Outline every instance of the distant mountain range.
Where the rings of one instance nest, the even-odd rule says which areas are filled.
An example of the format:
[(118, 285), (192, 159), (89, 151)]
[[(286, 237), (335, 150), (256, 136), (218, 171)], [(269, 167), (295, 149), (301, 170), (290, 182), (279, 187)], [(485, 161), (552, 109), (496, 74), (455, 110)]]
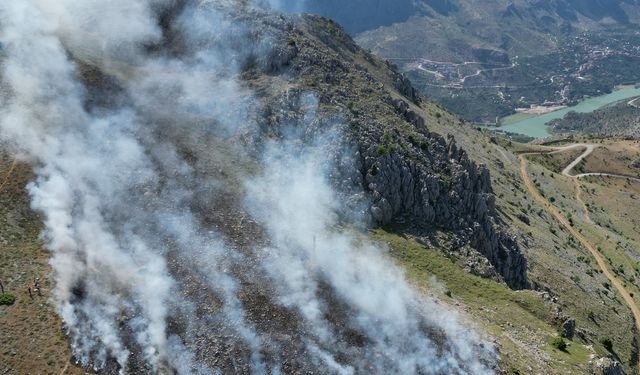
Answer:
[(287, 11), (316, 13), (336, 20), (354, 36), (359, 45), (393, 62), (406, 72), (423, 94), (468, 120), (483, 123), (494, 123), (497, 118), (513, 113), (515, 109), (548, 103), (574, 104), (586, 95), (591, 96), (610, 91), (615, 85), (638, 82), (637, 75), (631, 67), (640, 61), (640, 52), (636, 47), (640, 38), (640, 1), (635, 0), (355, 0), (346, 2), (335, 0), (279, 0), (279, 7)]
[(366, 47), (382, 54), (408, 54), (421, 58), (426, 53), (446, 56), (449, 51), (435, 52), (432, 47), (444, 38), (456, 55), (464, 55), (465, 47), (482, 45), (500, 50), (528, 54), (538, 53), (554, 46), (554, 32), (590, 29), (604, 25), (620, 25), (637, 24), (640, 19), (640, 2), (636, 0), (501, 0), (494, 1), (470, 0), (354, 0), (347, 2), (336, 0), (281, 0), (280, 6), (285, 9), (319, 14), (333, 19), (340, 23)]
[(353, 34), (404, 21), (413, 16), (453, 16), (466, 15), (468, 19), (482, 15), (490, 18), (516, 17), (521, 19), (528, 18), (547, 19), (543, 25), (561, 20), (573, 23), (589, 20), (597, 22), (606, 21), (626, 24), (638, 22), (638, 10), (633, 8), (640, 4), (637, 0), (500, 0), (491, 1), (471, 0), (464, 1), (460, 0), (354, 0), (347, 2), (336, 0), (280, 0), (278, 6), (285, 9), (320, 14), (340, 22)]

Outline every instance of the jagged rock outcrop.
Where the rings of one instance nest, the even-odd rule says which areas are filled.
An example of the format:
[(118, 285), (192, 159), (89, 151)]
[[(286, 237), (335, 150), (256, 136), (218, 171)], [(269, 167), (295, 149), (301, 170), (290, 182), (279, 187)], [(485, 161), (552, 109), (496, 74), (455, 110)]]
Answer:
[[(364, 151), (364, 165), (367, 171), (365, 179), (366, 187), (372, 198), (371, 212), (375, 223), (382, 225), (388, 224), (395, 218), (401, 216), (409, 216), (414, 220), (419, 220), (430, 226), (444, 228), (458, 232), (486, 257), (511, 286), (522, 287), (526, 284), (526, 279), (522, 276), (526, 263), (514, 240), (495, 227), (495, 197), (492, 192), (489, 172), (483, 165), (478, 166), (468, 158), (466, 152), (458, 147), (452, 136), (447, 141), (431, 134), (432, 152), (422, 151), (422, 155), (416, 157), (400, 151), (386, 155), (378, 155), (375, 143)], [(432, 164), (427, 166), (424, 161), (440, 157), (449, 158), (440, 162), (439, 169)], [(438, 155), (438, 148), (445, 153)]]
[[(347, 181), (345, 197), (358, 196), (357, 202), (366, 201), (369, 207), (367, 214), (372, 225), (384, 226), (404, 218), (426, 230), (441, 229), (452, 231), (487, 258), (493, 267), (512, 288), (523, 288), (527, 286), (526, 261), (513, 237), (500, 228), (488, 168), (473, 162), (451, 135), (445, 138), (428, 130), (428, 124), (413, 105), (422, 103), (420, 96), (405, 77), (393, 70), (392, 65), (382, 62), (358, 48), (337, 24), (319, 17), (305, 16), (290, 32), (286, 27), (282, 41), (286, 52), (278, 53), (268, 66), (289, 67), (287, 71), (302, 87), (288, 90), (284, 95), (285, 100), (270, 100), (267, 109), (269, 122), (264, 126), (272, 136), (278, 136), (279, 128), (293, 122), (286, 119), (290, 116), (302, 116), (291, 103), (299, 102), (305, 88), (318, 94), (320, 110), (318, 114), (328, 120), (307, 124), (307, 131), (316, 131), (321, 128), (341, 124), (344, 134), (343, 144), (355, 154), (351, 165), (342, 164), (337, 181)], [(330, 44), (300, 38), (296, 27), (303, 28), (319, 40), (331, 40)], [(384, 81), (397, 90), (405, 99), (392, 98)], [(363, 58), (372, 65), (368, 67), (354, 59), (354, 55)]]
[(573, 339), (573, 338), (575, 334), (576, 325), (576, 321), (575, 320), (571, 318), (567, 318), (561, 325), (562, 333), (563, 336), (569, 339)]
[(593, 370), (593, 375), (627, 375), (622, 366), (619, 362), (606, 357), (597, 359), (594, 363)]
[(552, 304), (552, 310), (554, 315), (553, 319), (553, 323), (557, 326), (560, 334), (567, 339), (572, 340), (576, 334), (580, 335), (580, 332), (577, 332), (576, 328), (577, 324), (575, 319), (568, 315), (563, 311), (561, 307), (558, 303), (558, 299), (554, 296), (549, 294), (548, 292), (543, 292), (543, 298)]
[(520, 213), (515, 216), (521, 221), (527, 225), (530, 225), (530, 218), (526, 215), (524, 213)]
[(409, 99), (415, 104), (419, 104), (422, 100), (418, 90), (413, 87), (410, 80), (405, 76), (397, 72), (394, 77), (394, 87), (403, 95)]

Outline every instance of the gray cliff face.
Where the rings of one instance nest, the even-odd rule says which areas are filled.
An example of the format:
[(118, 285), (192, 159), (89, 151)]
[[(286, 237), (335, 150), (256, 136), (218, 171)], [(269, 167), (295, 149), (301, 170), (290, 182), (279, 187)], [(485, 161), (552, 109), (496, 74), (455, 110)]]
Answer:
[[(401, 217), (419, 221), (426, 227), (436, 227), (454, 231), (466, 240), (486, 257), (510, 286), (517, 288), (526, 287), (526, 262), (513, 238), (509, 237), (496, 226), (495, 197), (492, 192), (489, 172), (486, 168), (471, 161), (465, 151), (457, 147), (455, 140), (452, 136), (445, 140), (432, 133), (431, 146), (433, 150), (430, 154), (424, 151), (417, 154), (399, 152), (382, 156), (376, 155), (375, 144), (364, 152), (365, 168), (367, 172), (365, 176), (365, 187), (372, 199), (371, 212), (374, 222), (378, 225), (386, 225)], [(434, 158), (440, 158), (437, 163), (442, 169), (424, 165)]]
[[(500, 228), (488, 168), (473, 162), (451, 135), (446, 138), (429, 131), (425, 120), (411, 105), (420, 105), (421, 99), (408, 80), (394, 70), (392, 66), (374, 58), (358, 48), (339, 26), (325, 19), (310, 16), (301, 19), (291, 32), (285, 34), (277, 59), (277, 67), (270, 63), (271, 71), (287, 72), (299, 82), (307, 82), (310, 90), (318, 93), (321, 118), (333, 118), (321, 124), (309, 124), (306, 132), (340, 123), (344, 134), (342, 148), (350, 150), (354, 156), (351, 164), (342, 163), (336, 182), (351, 202), (366, 203), (365, 216), (373, 226), (384, 226), (410, 222), (423, 233), (435, 229), (449, 230), (484, 255), (509, 286), (516, 288), (527, 288), (526, 261), (515, 240)], [(287, 116), (295, 117), (295, 108), (281, 103), (268, 105), (270, 113), (278, 113), (266, 126), (273, 136), (279, 136), (277, 129), (291, 122), (286, 120)], [(362, 56), (373, 67), (384, 71), (388, 84), (405, 97), (401, 99), (391, 97), (384, 84), (366, 67), (354, 61), (352, 55)], [(300, 39), (298, 28), (304, 29), (318, 39)], [(302, 91), (289, 90), (287, 95), (300, 96)], [(291, 98), (283, 102), (291, 103)]]

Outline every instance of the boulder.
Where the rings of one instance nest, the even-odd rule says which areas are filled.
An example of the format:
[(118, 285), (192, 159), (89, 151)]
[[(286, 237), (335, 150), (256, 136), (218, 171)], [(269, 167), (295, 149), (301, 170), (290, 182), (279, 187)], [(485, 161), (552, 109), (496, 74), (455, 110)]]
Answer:
[(573, 339), (574, 335), (575, 335), (576, 323), (575, 319), (571, 318), (567, 318), (561, 325), (562, 335), (568, 339)]
[(593, 371), (594, 375), (626, 375), (625, 371), (620, 363), (616, 361), (606, 357), (597, 359), (594, 363), (594, 367)]

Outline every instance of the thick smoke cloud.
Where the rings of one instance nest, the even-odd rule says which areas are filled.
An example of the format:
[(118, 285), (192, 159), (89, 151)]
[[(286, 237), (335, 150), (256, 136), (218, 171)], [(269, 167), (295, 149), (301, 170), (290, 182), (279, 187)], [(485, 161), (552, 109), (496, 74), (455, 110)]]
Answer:
[[(130, 352), (121, 338), (117, 324), (121, 312), (137, 310), (137, 320), (130, 328), (149, 363), (156, 363), (156, 357), (164, 355), (166, 340), (164, 333), (165, 308), (164, 303), (171, 285), (163, 258), (129, 228), (111, 228), (107, 215), (118, 215), (131, 187), (155, 187), (158, 179), (144, 148), (133, 136), (138, 124), (135, 114), (126, 110), (95, 118), (83, 108), (82, 89), (74, 76), (75, 72), (60, 41), (56, 36), (57, 25), (41, 6), (30, 2), (12, 2), (2, 4), (3, 44), (6, 49), (3, 78), (12, 91), (2, 110), (1, 124), (3, 135), (16, 143), (36, 163), (37, 181), (28, 187), (33, 198), (33, 207), (45, 214), (45, 241), (54, 254), (52, 261), (56, 274), (55, 299), (65, 322), (77, 332), (73, 336), (73, 345), (79, 353), (92, 354), (99, 367), (110, 355), (123, 366)], [(87, 296), (74, 305), (74, 298), (81, 293)], [(128, 298), (138, 301), (135, 305), (124, 303)]]
[[(202, 238), (200, 226), (189, 212), (192, 172), (170, 144), (155, 139), (153, 133), (167, 120), (185, 120), (185, 112), (209, 111), (199, 116), (220, 119), (219, 109), (230, 105), (224, 95), (212, 105), (201, 98), (213, 97), (212, 88), (239, 93), (229, 79), (214, 79), (223, 61), (215, 61), (217, 52), (203, 48), (193, 63), (161, 58), (143, 58), (142, 45), (159, 41), (162, 34), (153, 15), (160, 2), (128, 1), (121, 2), (11, 2), (1, 4), (3, 32), (2, 40), (6, 57), (3, 62), (3, 79), (9, 88), (10, 96), (4, 98), (0, 123), (3, 137), (16, 145), (23, 156), (36, 165), (37, 180), (29, 186), (34, 208), (44, 213), (45, 229), (43, 236), (48, 247), (53, 253), (52, 263), (56, 276), (55, 302), (70, 333), (74, 350), (83, 364), (103, 368), (111, 358), (125, 371), (134, 344), (152, 369), (158, 370), (168, 359), (167, 310), (174, 283), (168, 272), (166, 258), (171, 250), (216, 257), (222, 262), (224, 248), (216, 239)], [(68, 55), (93, 63), (120, 78), (126, 77), (132, 103), (128, 106), (93, 113), (85, 107), (86, 90), (78, 80), (78, 70)], [(210, 283), (224, 286), (225, 313), (233, 316), (244, 335), (255, 341), (255, 334), (242, 321), (242, 314), (233, 293), (233, 281), (219, 273), (214, 264), (205, 264)], [(156, 113), (149, 119), (149, 113), (169, 106), (164, 95), (169, 89), (178, 93), (178, 102), (170, 106), (174, 112)], [(124, 329), (121, 324), (123, 315), (131, 317)], [(171, 357), (179, 360), (179, 355), (171, 352)]]
[[(177, 2), (165, 0), (74, 1), (25, 0), (0, 2), (1, 79), (0, 136), (20, 158), (33, 164), (37, 178), (28, 186), (33, 208), (44, 215), (43, 241), (50, 251), (56, 286), (52, 298), (68, 330), (75, 356), (84, 365), (107, 371), (212, 374), (222, 370), (210, 364), (202, 353), (211, 343), (198, 339), (205, 329), (240, 342), (250, 360), (249, 371), (254, 374), (279, 373), (283, 359), (268, 355), (270, 338), (250, 319), (240, 291), (248, 276), (235, 270), (241, 267), (270, 282), (274, 300), (303, 317), (305, 348), (319, 367), (338, 374), (373, 373), (488, 373), (481, 361), (494, 354), (447, 309), (425, 300), (408, 286), (401, 271), (387, 259), (384, 251), (339, 222), (343, 206), (328, 177), (336, 165), (350, 162), (350, 149), (338, 142), (340, 131), (319, 134), (303, 131), (314, 118), (312, 94), (306, 104), (311, 109), (293, 133), (281, 140), (266, 142), (259, 172), (251, 176), (228, 162), (251, 158), (236, 136), (259, 126), (253, 119), (260, 101), (238, 78), (247, 60), (266, 57), (272, 39), (236, 15), (255, 11), (252, 6), (234, 1)], [(212, 190), (240, 194), (238, 210), (245, 209), (265, 231), (266, 241), (252, 245), (258, 255), (240, 251), (203, 218), (210, 211), (230, 209), (208, 204)], [(362, 334), (362, 347), (349, 345), (339, 338), (344, 327)], [(160, 27), (160, 16), (169, 9), (176, 11), (169, 27)], [(326, 318), (332, 312), (342, 317), (343, 329)], [(442, 339), (437, 342), (426, 333), (436, 331)], [(229, 187), (230, 174), (241, 183)]]
[[(298, 131), (288, 132), (284, 139), (268, 144), (264, 158), (264, 169), (261, 175), (247, 182), (247, 203), (253, 215), (261, 221), (268, 232), (271, 243), (265, 250), (268, 255), (264, 265), (280, 288), (281, 300), (285, 305), (298, 309), (320, 340), (312, 348), (323, 362), (340, 374), (369, 373), (386, 374), (437, 373), (491, 373), (480, 361), (482, 354), (473, 349), (482, 340), (463, 327), (451, 311), (421, 297), (407, 285), (402, 272), (387, 257), (384, 251), (348, 226), (338, 225), (341, 200), (328, 178), (335, 172), (335, 165), (350, 151), (338, 141), (342, 138), (335, 127), (330, 133), (302, 133)], [(341, 346), (325, 317), (333, 314), (336, 301), (345, 304), (350, 315), (346, 324), (366, 336), (367, 346), (350, 354), (359, 359), (349, 366), (339, 365), (330, 352), (320, 348)], [(443, 331), (446, 342), (437, 344), (418, 328), (426, 325)], [(439, 354), (438, 345), (445, 348), (446, 354)], [(334, 297), (327, 298), (326, 293), (331, 293)], [(340, 348), (348, 353), (350, 348)]]

